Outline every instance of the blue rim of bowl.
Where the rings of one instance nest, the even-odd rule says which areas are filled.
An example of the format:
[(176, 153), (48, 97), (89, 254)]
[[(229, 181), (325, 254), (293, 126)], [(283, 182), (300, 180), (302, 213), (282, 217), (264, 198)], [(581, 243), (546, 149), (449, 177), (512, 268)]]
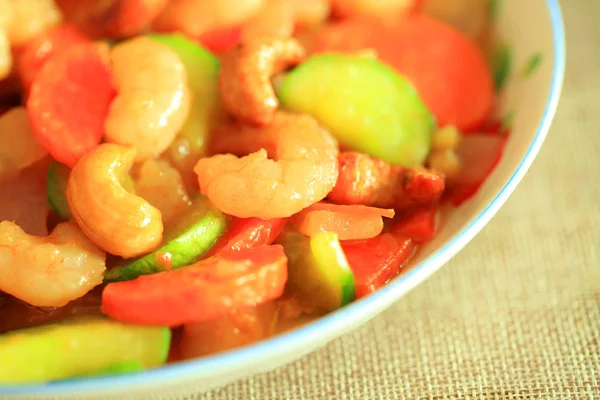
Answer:
[(199, 376), (208, 371), (212, 373), (225, 372), (235, 365), (256, 364), (257, 360), (267, 360), (282, 354), (291, 348), (302, 349), (307, 344), (319, 341), (324, 332), (329, 332), (329, 337), (337, 337), (336, 332), (342, 332), (362, 321), (366, 321), (373, 314), (373, 310), (381, 311), (415, 287), (436, 271), (462, 249), (491, 219), (512, 193), (531, 165), (544, 141), (555, 114), (562, 88), (565, 66), (565, 35), (561, 12), (558, 0), (546, 0), (551, 19), (554, 47), (554, 61), (550, 93), (543, 116), (534, 138), (523, 159), (508, 181), (485, 209), (455, 237), (431, 256), (373, 294), (361, 300), (295, 330), (240, 349), (194, 360), (167, 365), (160, 368), (127, 375), (100, 377), (83, 380), (68, 380), (30, 385), (15, 385), (0, 387), (0, 395), (55, 395), (75, 393), (81, 394), (104, 390), (108, 388), (112, 391), (142, 386), (150, 382), (154, 385)]

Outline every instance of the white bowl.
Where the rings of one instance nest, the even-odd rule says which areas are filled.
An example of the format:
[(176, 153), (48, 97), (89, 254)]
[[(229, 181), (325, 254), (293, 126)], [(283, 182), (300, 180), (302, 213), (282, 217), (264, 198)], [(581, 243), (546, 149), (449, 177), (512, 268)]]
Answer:
[(526, 79), (513, 72), (501, 97), (499, 111), (500, 115), (515, 109), (512, 133), (507, 145), (503, 159), (487, 181), (473, 198), (452, 212), (434, 241), (424, 247), (410, 269), (374, 294), (296, 330), (244, 348), (199, 359), (170, 365), (154, 370), (129, 375), (57, 382), (41, 385), (26, 385), (0, 388), (0, 397), (43, 398), (127, 398), (170, 397), (208, 390), (260, 372), (265, 372), (290, 362), (324, 345), (333, 339), (361, 325), (381, 312), (436, 271), (468, 243), (490, 220), (507, 199), (521, 180), (536, 156), (544, 140), (554, 115), (562, 85), (565, 61), (564, 31), (558, 0), (501, 0), (502, 12), (498, 15), (497, 26), (499, 34), (512, 48), (513, 71), (518, 71), (534, 55), (540, 55), (542, 63), (534, 74)]

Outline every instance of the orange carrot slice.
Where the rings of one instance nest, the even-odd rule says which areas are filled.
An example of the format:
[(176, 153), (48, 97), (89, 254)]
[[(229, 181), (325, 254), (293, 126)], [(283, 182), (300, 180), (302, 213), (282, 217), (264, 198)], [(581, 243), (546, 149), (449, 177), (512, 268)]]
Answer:
[(354, 276), (356, 288), (356, 297), (361, 298), (373, 292), (382, 286), (398, 273), (405, 262), (410, 258), (414, 251), (414, 245), (411, 239), (405, 236), (388, 233), (385, 233), (368, 240), (347, 241), (341, 242), (342, 248), (345, 254)]
[(17, 61), (17, 70), (23, 88), (28, 91), (36, 75), (48, 59), (59, 52), (75, 44), (82, 43), (89, 40), (73, 26), (69, 25), (60, 25), (48, 29), (43, 34), (28, 42), (19, 53)]
[(358, 205), (336, 205), (323, 202), (319, 202), (305, 209), (291, 218), (290, 222), (298, 232), (310, 237), (320, 232), (335, 232), (341, 240), (368, 239), (379, 235), (383, 229), (383, 221), (382, 217), (393, 218), (395, 213), (393, 209), (383, 209)]
[(39, 141), (57, 161), (71, 167), (85, 154), (97, 146), (100, 142), (104, 133), (104, 122), (111, 103), (116, 94), (109, 67), (108, 46), (90, 42), (76, 45), (64, 50), (47, 61), (34, 79), (27, 103), (27, 107), (34, 132)]
[(224, 315), (235, 309), (255, 306), (278, 297), (282, 294), (287, 278), (287, 258), (280, 244), (225, 253), (179, 269), (142, 276), (134, 280), (108, 284), (102, 294), (102, 312), (110, 317), (124, 322), (147, 325), (163, 325), (174, 326), (186, 323), (204, 321)]

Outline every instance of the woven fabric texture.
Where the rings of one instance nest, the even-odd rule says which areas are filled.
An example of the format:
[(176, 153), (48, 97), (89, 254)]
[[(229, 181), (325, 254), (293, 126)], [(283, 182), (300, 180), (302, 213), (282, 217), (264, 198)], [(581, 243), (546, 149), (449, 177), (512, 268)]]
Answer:
[(195, 397), (206, 400), (239, 399), (600, 399), (600, 188), (600, 112), (597, 107), (600, 90), (600, 55), (598, 51), (600, 0), (563, 0), (563, 8), (567, 32), (567, 74), (561, 102), (547, 141), (527, 176), (506, 205), (476, 239), (439, 272), (373, 321), (301, 360), (267, 374), (259, 375)]

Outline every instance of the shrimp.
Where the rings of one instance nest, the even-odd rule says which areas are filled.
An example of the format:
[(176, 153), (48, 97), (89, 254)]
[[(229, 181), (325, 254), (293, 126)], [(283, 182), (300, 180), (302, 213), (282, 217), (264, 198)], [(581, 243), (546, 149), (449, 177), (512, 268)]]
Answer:
[(9, 0), (12, 11), (12, 20), (7, 31), (9, 41), (12, 47), (19, 47), (23, 45), (28, 41), (42, 32), (50, 26), (55, 25), (61, 22), (62, 18), (60, 11), (53, 0)]
[[(257, 217), (265, 219), (288, 217), (310, 205), (324, 199), (334, 186), (338, 175), (338, 147), (334, 139), (311, 116), (280, 113), (276, 114), (273, 123), (265, 128), (246, 127), (239, 132), (239, 138), (261, 137), (258, 141), (244, 140), (248, 145), (245, 151), (253, 153), (241, 158), (231, 154), (221, 154), (199, 160), (194, 169), (197, 175), (201, 192), (207, 196), (213, 204), (226, 213), (240, 218)], [(262, 147), (262, 143), (270, 141), (274, 143), (269, 152)]]
[(43, 237), (28, 235), (17, 225), (9, 221), (2, 221), (0, 225), (0, 290), (32, 305), (43, 307), (59, 307), (86, 294), (93, 288), (102, 283), (105, 266), (105, 254), (86, 238), (75, 222), (60, 223), (49, 236)]
[(181, 176), (177, 170), (170, 165), (167, 161), (150, 159), (144, 162), (140, 167), (139, 176), (135, 183), (136, 192), (138, 196), (142, 197), (161, 212), (163, 221), (163, 225), (167, 225), (175, 217), (183, 212), (191, 205), (191, 201), (186, 190)]
[(279, 103), (271, 83), (271, 77), (285, 68), (300, 63), (306, 56), (305, 49), (293, 38), (263, 37), (243, 43), (223, 57), (219, 79), (220, 91), (224, 108), (230, 113), (241, 120), (259, 126), (268, 125), (272, 120)]
[(330, 0), (290, 0), (293, 4), (295, 15), (295, 21), (296, 25), (304, 28), (319, 25), (326, 21), (330, 13)]
[(407, 168), (390, 164), (362, 153), (346, 152), (339, 155), (340, 172), (335, 186), (328, 196), (329, 200), (337, 204), (352, 205), (363, 205), (382, 208), (404, 209), (434, 203), (441, 197), (445, 187), (445, 181), (443, 176), (433, 171), (422, 168)]
[(42, 159), (47, 155), (46, 151), (38, 141), (34, 135), (30, 124), (27, 110), (21, 106), (12, 109), (0, 117), (0, 175), (10, 172), (15, 172), (27, 167)]
[(180, 31), (191, 37), (197, 37), (212, 30), (228, 27), (239, 26), (256, 14), (264, 4), (265, 0), (171, 0), (163, 11), (156, 19), (153, 24), (154, 30), (161, 31)]
[(161, 153), (166, 150), (186, 121), (190, 108), (191, 96), (187, 83), (187, 76), (184, 64), (176, 53), (164, 45), (145, 37), (139, 37), (120, 44), (112, 49), (113, 74), (119, 93), (110, 106), (109, 114), (105, 122), (105, 137), (107, 141), (127, 146), (135, 146), (137, 150), (136, 161), (141, 161)]

